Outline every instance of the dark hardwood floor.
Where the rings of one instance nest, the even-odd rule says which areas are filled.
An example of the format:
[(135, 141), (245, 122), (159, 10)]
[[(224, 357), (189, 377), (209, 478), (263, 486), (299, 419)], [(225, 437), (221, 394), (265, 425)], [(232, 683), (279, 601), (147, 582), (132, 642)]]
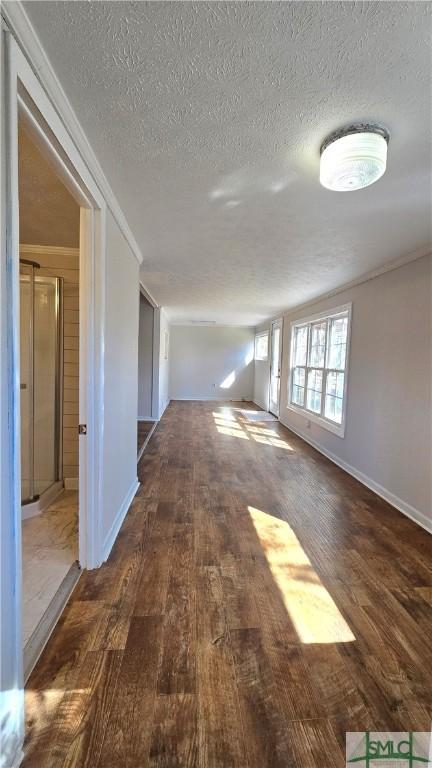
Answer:
[(108, 561), (98, 572), (84, 572), (27, 686), (26, 768), (88, 767), (95, 768), (195, 767), (200, 768), (343, 768), (346, 730), (429, 730), (431, 723), (432, 657), (432, 565), (431, 536), (279, 424), (246, 422), (239, 411), (245, 404), (173, 402), (152, 437), (139, 465), (140, 487)]

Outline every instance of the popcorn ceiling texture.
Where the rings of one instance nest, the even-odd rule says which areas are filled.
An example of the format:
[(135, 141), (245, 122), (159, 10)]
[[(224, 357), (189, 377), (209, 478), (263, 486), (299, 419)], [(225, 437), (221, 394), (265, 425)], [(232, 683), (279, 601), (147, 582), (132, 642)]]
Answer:
[[(431, 5), (426, 3), (204, 2), (29, 2), (24, 5), (145, 255), (141, 280), (161, 305), (165, 306), (171, 321), (208, 320), (251, 324), (324, 293), (376, 267), (425, 246), (430, 241)], [(388, 169), (383, 179), (369, 189), (344, 194), (328, 192), (319, 186), (319, 146), (327, 134), (345, 124), (364, 120), (380, 122), (391, 132)]]

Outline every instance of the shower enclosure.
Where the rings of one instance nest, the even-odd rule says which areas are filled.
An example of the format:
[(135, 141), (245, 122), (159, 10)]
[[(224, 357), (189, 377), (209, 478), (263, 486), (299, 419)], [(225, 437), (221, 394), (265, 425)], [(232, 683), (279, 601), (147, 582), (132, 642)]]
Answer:
[[(21, 494), (23, 509), (23, 517), (30, 516), (26, 511), (26, 507), (42, 499), (44, 494), (62, 479), (61, 441), (62, 397), (62, 279), (40, 274), (38, 263), (20, 259), (20, 319), (21, 423)], [(31, 514), (42, 511), (43, 507), (39, 503)]]

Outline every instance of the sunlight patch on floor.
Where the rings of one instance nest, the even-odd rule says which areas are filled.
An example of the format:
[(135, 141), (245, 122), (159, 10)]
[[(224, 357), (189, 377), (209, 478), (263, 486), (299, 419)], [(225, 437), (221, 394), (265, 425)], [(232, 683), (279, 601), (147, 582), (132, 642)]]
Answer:
[(306, 644), (315, 643), (338, 643), (355, 641), (354, 636), (331, 596), (322, 583), (294, 532), (288, 523), (250, 506), (248, 510), (274, 580), (281, 594), (286, 609), (301, 642)]
[(217, 426), (217, 431), (221, 434), (237, 437), (242, 439), (249, 440), (248, 436), (243, 430), (232, 427), (223, 426), (219, 425), (215, 425)]

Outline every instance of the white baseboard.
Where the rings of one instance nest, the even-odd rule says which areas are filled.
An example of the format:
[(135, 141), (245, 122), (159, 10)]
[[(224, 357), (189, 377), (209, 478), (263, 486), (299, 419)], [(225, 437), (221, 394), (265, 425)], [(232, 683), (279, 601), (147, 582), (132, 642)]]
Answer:
[(432, 520), (428, 519), (424, 514), (401, 499), (368, 476), (335, 455), (329, 451), (316, 441), (280, 419), (281, 424), (294, 433), (321, 453), (345, 471), (401, 512), (430, 533), (432, 533)]
[(213, 396), (209, 395), (202, 395), (204, 396), (184, 397), (176, 397), (174, 396), (170, 399), (177, 401), (201, 401), (210, 402), (214, 401), (221, 402), (253, 402), (252, 396), (239, 395), (234, 397)]
[[(159, 415), (159, 420), (162, 418), (163, 414), (165, 411), (171, 400), (171, 398), (168, 398), (162, 406), (161, 411)], [(157, 419), (156, 421), (158, 421)]]
[(65, 490), (79, 490), (79, 480), (76, 476), (75, 478), (64, 478), (64, 486)]
[(105, 562), (108, 558), (122, 524), (132, 501), (140, 485), (138, 479), (135, 479), (127, 493), (123, 502), (117, 514), (103, 545), (103, 562)]
[(138, 464), (140, 460), (157, 426), (158, 422), (154, 419), (153, 424), (153, 425), (149, 431), (144, 442), (139, 451), (137, 457), (137, 462)]
[(253, 399), (252, 402), (260, 408), (264, 410), (264, 411), (268, 411), (268, 405), (266, 406), (265, 404)]
[(141, 421), (156, 422), (159, 420), (151, 416), (138, 416), (137, 421)]

